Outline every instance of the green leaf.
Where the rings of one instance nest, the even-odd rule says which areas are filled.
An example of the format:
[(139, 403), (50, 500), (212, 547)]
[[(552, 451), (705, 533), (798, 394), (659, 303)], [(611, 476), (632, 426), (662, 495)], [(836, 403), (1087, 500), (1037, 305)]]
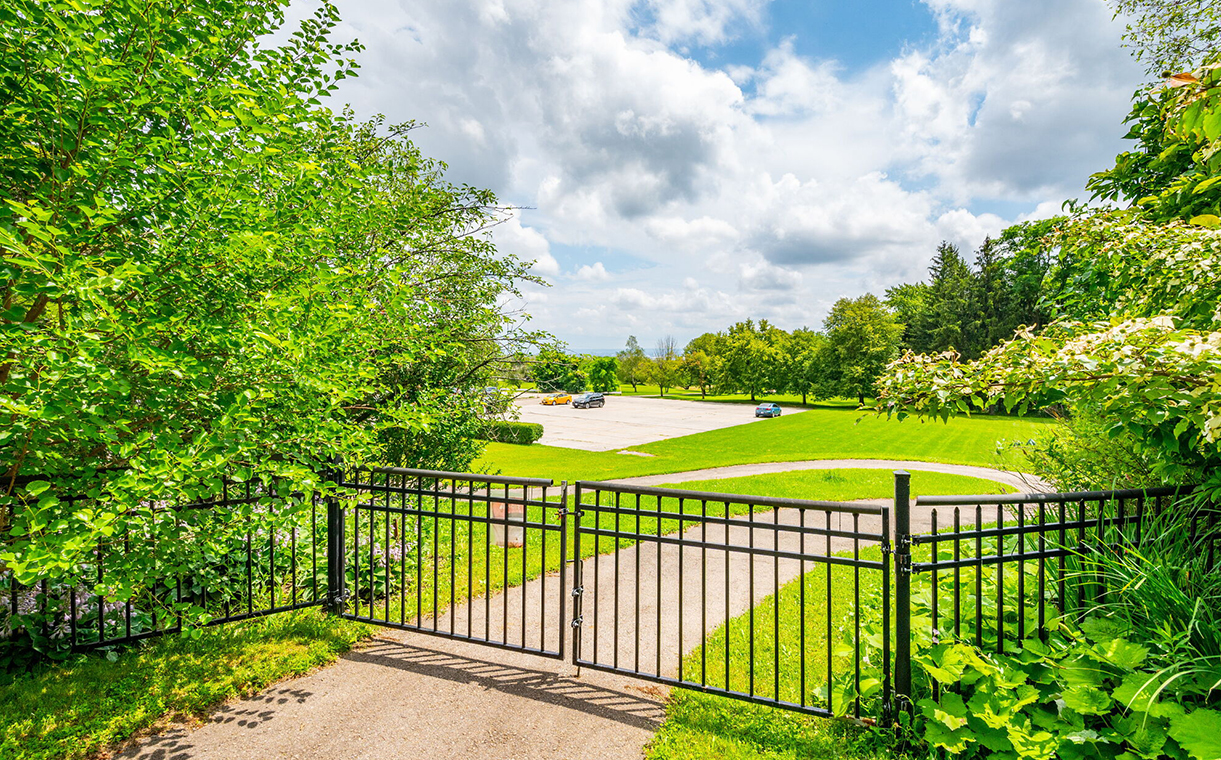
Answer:
[(1116, 638), (1103, 646), (1102, 651), (1104, 657), (1110, 662), (1123, 670), (1130, 671), (1134, 669), (1144, 662), (1149, 653), (1149, 649), (1121, 638)]
[(1171, 718), (1169, 734), (1196, 760), (1221, 760), (1221, 712), (1205, 709), (1199, 709), (1192, 712)]
[(1221, 228), (1221, 217), (1211, 214), (1203, 214), (1192, 217), (1188, 222), (1193, 225), (1204, 227), (1211, 229), (1216, 229)]
[(1113, 699), (1103, 690), (1095, 687), (1075, 686), (1063, 692), (1062, 697), (1065, 705), (1080, 714), (1085, 715), (1105, 715), (1109, 710)]
[(942, 693), (940, 700), (936, 701), (926, 698), (917, 703), (928, 718), (941, 724), (952, 731), (967, 725), (968, 708), (960, 695), (947, 691)]
[(953, 754), (958, 754), (964, 751), (976, 738), (975, 734), (967, 727), (952, 730), (937, 722), (929, 722), (926, 727), (924, 733), (924, 739), (931, 745), (942, 748)]
[(1163, 682), (1159, 675), (1142, 672), (1134, 672), (1127, 675), (1121, 684), (1114, 691), (1112, 695), (1115, 700), (1134, 712), (1147, 712), (1155, 700), (1155, 695)]

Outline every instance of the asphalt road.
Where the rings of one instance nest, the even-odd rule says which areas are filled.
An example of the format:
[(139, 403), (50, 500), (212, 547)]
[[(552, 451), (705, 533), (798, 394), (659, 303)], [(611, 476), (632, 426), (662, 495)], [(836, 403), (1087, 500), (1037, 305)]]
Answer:
[[(765, 424), (771, 420), (754, 417), (754, 405), (616, 396), (607, 396), (605, 407), (592, 409), (575, 409), (570, 405), (542, 406), (541, 395), (529, 394), (519, 398), (516, 402), (521, 412), (520, 421), (543, 424), (544, 432), (540, 444), (593, 451), (612, 451), (655, 441), (744, 424)], [(806, 410), (782, 406), (782, 414), (799, 413)]]

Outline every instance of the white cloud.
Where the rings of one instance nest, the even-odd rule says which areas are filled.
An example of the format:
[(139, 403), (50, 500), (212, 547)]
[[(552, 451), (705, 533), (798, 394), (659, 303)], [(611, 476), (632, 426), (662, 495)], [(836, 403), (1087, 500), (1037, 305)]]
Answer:
[(789, 291), (798, 288), (803, 280), (802, 275), (798, 272), (773, 265), (766, 261), (758, 261), (750, 263), (743, 263), (740, 268), (740, 283), (743, 290), (758, 291)]
[[(359, 79), (345, 82), (339, 95), (365, 116), (384, 111), (391, 121), (421, 120), (429, 126), (411, 133), (427, 154), (448, 162), (452, 180), (492, 188), (503, 202), (531, 208), (493, 232), (499, 249), (533, 262), (533, 272), (562, 282), (545, 296), (526, 295), (537, 326), (564, 336), (579, 333), (588, 348), (620, 346), (630, 327), (646, 345), (667, 332), (683, 338), (747, 317), (767, 317), (786, 327), (818, 324), (833, 300), (922, 276), (937, 242), (946, 238), (969, 250), (1013, 220), (980, 208), (1036, 209), (1018, 218), (1039, 218), (1058, 212), (1062, 199), (1081, 194), (1084, 180), (1118, 152), (1128, 98), (1141, 79), (1102, 0), (924, 0), (938, 19), (939, 34), (909, 45), (894, 59), (856, 70), (797, 54), (795, 45), (782, 39), (754, 61), (715, 67), (697, 61), (685, 46), (716, 46), (767, 27), (768, 0), (413, 0), (369, 0), (343, 8), (346, 26), (339, 30), (366, 43)], [(580, 309), (597, 310), (598, 318), (573, 320)]]
[(493, 228), (493, 236), (499, 251), (510, 254), (525, 262), (534, 262), (530, 270), (535, 274), (548, 277), (557, 276), (560, 272), (559, 264), (550, 251), (550, 244), (546, 237), (537, 230), (529, 227), (522, 226), (519, 217), (513, 216), (501, 224)]
[(600, 282), (608, 280), (610, 277), (602, 262), (598, 261), (591, 265), (582, 265), (576, 272), (574, 276), (576, 279), (591, 282)]

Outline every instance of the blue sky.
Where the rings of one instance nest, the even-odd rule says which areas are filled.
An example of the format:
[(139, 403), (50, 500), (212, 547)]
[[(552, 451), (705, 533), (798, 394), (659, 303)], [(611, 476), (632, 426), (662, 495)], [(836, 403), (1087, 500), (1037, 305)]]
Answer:
[(691, 46), (687, 54), (711, 68), (729, 65), (754, 65), (785, 39), (792, 39), (796, 54), (814, 59), (835, 60), (846, 69), (861, 69), (887, 62), (909, 45), (918, 45), (932, 38), (937, 30), (935, 16), (926, 4), (904, 0), (880, 0), (876, 2), (826, 2), (822, 0), (775, 0), (766, 7), (763, 23), (745, 27), (731, 39), (721, 44)]
[(953, 0), (858, 2), (777, 0), (355, 0), (340, 3), (344, 34), (365, 43), (360, 78), (346, 82), (337, 97), (363, 114), (428, 123), (412, 135), (426, 153), (448, 162), (450, 179), (492, 189), (503, 202), (523, 209), (493, 233), (500, 251), (526, 259), (549, 286), (528, 285), (517, 308), (577, 350), (615, 349), (633, 334), (647, 347), (669, 334), (681, 342), (744, 318), (768, 318), (786, 329), (819, 325), (835, 300), (922, 278), (937, 243), (946, 239), (969, 251), (1010, 223), (1052, 215), (1122, 148), (1122, 121), (1142, 72), (1120, 46), (1121, 27), (1103, 0)]

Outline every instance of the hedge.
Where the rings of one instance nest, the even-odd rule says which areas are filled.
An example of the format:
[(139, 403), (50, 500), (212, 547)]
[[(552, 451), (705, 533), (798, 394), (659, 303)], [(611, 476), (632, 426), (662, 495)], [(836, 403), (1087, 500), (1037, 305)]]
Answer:
[(533, 443), (541, 438), (543, 434), (543, 428), (542, 424), (508, 421), (490, 421), (484, 425), (482, 436), (485, 440), (506, 443), (525, 445)]

